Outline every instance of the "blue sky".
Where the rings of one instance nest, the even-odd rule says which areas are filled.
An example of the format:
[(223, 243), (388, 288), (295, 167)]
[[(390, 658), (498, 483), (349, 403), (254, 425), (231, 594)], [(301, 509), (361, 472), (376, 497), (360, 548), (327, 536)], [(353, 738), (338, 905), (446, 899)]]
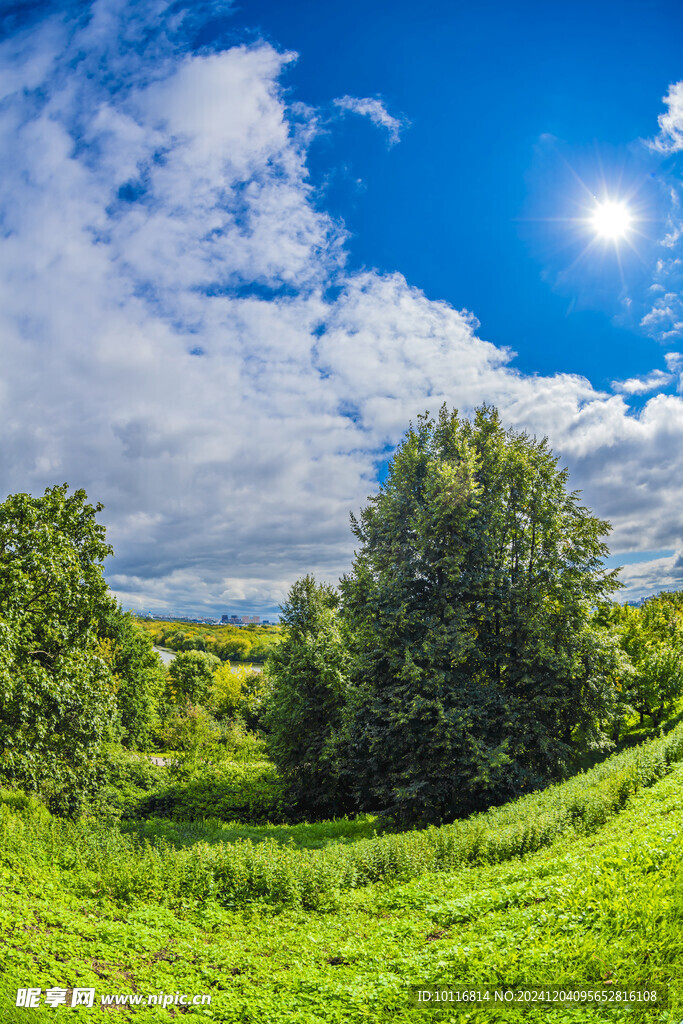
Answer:
[[(2, 332), (0, 489), (34, 491), (65, 479), (105, 503), (104, 519), (117, 552), (108, 569), (110, 583), (126, 605), (150, 610), (272, 612), (295, 578), (308, 570), (333, 581), (348, 567), (353, 547), (347, 519), (373, 489), (411, 417), (444, 401), (467, 413), (483, 401), (496, 403), (510, 425), (547, 436), (589, 505), (614, 524), (612, 547), (631, 598), (680, 583), (683, 565), (683, 402), (680, 396), (683, 344), (681, 170), (683, 166), (683, 15), (674, 3), (571, 4), (348, 3), (178, 3), (105, 0), (75, 3), (5, 4), (0, 18), (0, 328)], [(598, 199), (627, 202), (633, 225), (621, 243), (597, 238), (588, 221)]]
[(389, 112), (410, 122), (392, 148), (367, 119), (351, 118), (314, 141), (308, 161), (314, 181), (324, 189), (324, 205), (347, 224), (352, 265), (400, 272), (429, 296), (475, 311), (484, 337), (519, 352), (516, 365), (528, 373), (577, 372), (601, 387), (613, 380), (615, 351), (624, 377), (646, 372), (662, 358), (658, 344), (638, 330), (636, 317), (621, 316), (622, 282), (611, 273), (613, 260), (587, 260), (565, 284), (558, 280), (576, 255), (565, 226), (549, 219), (575, 216), (577, 173), (592, 192), (606, 184), (636, 191), (644, 216), (636, 254), (622, 251), (625, 287), (638, 288), (663, 230), (667, 184), (661, 158), (637, 143), (651, 136), (668, 84), (680, 78), (683, 16), (675, 3), (470, 4), (433, 2), (417, 6), (413, 3), (325, 5), (312, 18), (310, 2), (245, 4), (232, 21), (246, 31), (258, 25), (259, 35), (301, 54), (286, 76), (295, 97), (324, 109), (338, 95), (381, 96)]

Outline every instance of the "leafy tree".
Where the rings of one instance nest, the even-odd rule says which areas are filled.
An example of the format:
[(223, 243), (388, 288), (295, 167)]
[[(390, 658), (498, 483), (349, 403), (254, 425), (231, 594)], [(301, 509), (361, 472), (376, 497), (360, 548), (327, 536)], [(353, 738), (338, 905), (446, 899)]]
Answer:
[(220, 659), (211, 654), (193, 650), (178, 653), (168, 668), (169, 684), (173, 702), (179, 704), (185, 702), (193, 704), (205, 704), (208, 698), (213, 679), (214, 672), (220, 663)]
[(346, 695), (348, 655), (337, 611), (340, 598), (328, 584), (318, 584), (310, 574), (293, 584), (285, 604), (281, 608), (285, 637), (269, 656), (266, 667), (270, 690), (265, 718), (269, 752), (284, 778), (290, 803), (296, 810), (318, 815), (339, 809), (339, 797), (334, 788), (332, 741), (335, 729), (339, 727)]
[(219, 646), (219, 652), (222, 657), (228, 660), (246, 661), (252, 649), (252, 642), (247, 636), (236, 635), (228, 638)]
[(226, 662), (218, 666), (215, 670), (211, 687), (209, 702), (210, 708), (217, 718), (229, 720), (236, 718), (241, 703), (243, 688), (243, 681), (237, 673), (233, 672), (230, 663)]
[(248, 729), (256, 729), (260, 727), (264, 694), (264, 680), (263, 673), (252, 670), (246, 666), (241, 666), (235, 669), (227, 662), (219, 666), (215, 671), (208, 702), (208, 706), (219, 720), (225, 719), (240, 722)]
[(163, 666), (153, 647), (151, 636), (138, 625), (131, 612), (124, 613), (115, 599), (110, 598), (109, 602), (101, 606), (96, 627), (100, 640), (99, 652), (107, 664), (114, 678), (119, 723), (122, 728), (124, 745), (139, 748), (147, 746), (158, 724), (158, 711), (165, 684), (165, 674)]
[(630, 660), (633, 669), (625, 691), (628, 702), (640, 715), (641, 725), (646, 713), (657, 727), (666, 714), (671, 712), (683, 694), (683, 623), (676, 595), (662, 594), (648, 600), (640, 607), (612, 605), (601, 608), (598, 617), (615, 630), (624, 651)]
[(346, 727), (347, 779), (355, 783), (360, 805), (384, 807), (405, 818), (426, 821), (450, 819), (537, 786), (561, 772), (572, 752), (572, 736), (600, 743), (599, 722), (609, 723), (615, 713), (615, 652), (604, 630), (590, 622), (591, 607), (619, 585), (602, 563), (609, 524), (592, 516), (567, 489), (567, 471), (560, 471), (546, 441), (504, 429), (494, 408), (479, 408), (472, 423), (443, 407), (437, 421), (421, 416), (394, 455), (386, 481), (352, 525), (360, 546), (351, 573), (341, 581), (344, 615), (354, 639), (354, 692)]
[(101, 564), (111, 550), (95, 517), (102, 505), (89, 505), (83, 489), (69, 495), (67, 484), (47, 489), (42, 497), (14, 494), (0, 504), (0, 777), (6, 783), (43, 794), (55, 809), (72, 812), (99, 783), (98, 749), (111, 724), (115, 708), (112, 676), (99, 653), (97, 623), (111, 603)]

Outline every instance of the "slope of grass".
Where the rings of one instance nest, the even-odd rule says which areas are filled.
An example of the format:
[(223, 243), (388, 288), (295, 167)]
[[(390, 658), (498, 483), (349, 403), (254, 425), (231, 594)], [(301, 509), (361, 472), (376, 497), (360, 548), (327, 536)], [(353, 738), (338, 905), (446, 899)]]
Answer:
[(322, 849), (299, 849), (270, 838), (258, 843), (240, 839), (232, 843), (197, 841), (190, 848), (174, 849), (168, 841), (171, 835), (141, 844), (114, 827), (83, 822), (71, 823), (34, 814), (19, 816), (0, 806), (0, 841), (6, 866), (20, 873), (34, 870), (25, 852), (30, 849), (36, 871), (58, 870), (61, 885), (81, 898), (95, 892), (102, 898), (130, 904), (153, 901), (172, 908), (182, 906), (189, 899), (212, 900), (229, 909), (251, 902), (268, 902), (276, 906), (321, 910), (333, 908), (345, 892), (380, 882), (405, 881), (425, 873), (448, 871), (471, 865), (496, 864), (542, 849), (561, 839), (590, 835), (620, 811), (633, 794), (663, 778), (683, 756), (683, 726), (666, 736), (620, 754), (569, 781), (451, 825), (397, 834), (385, 834), (347, 844), (331, 843)]
[(175, 848), (186, 848), (198, 842), (215, 843), (234, 843), (243, 839), (257, 843), (269, 841), (299, 849), (321, 849), (331, 845), (352, 843), (362, 839), (369, 839), (388, 830), (388, 823), (383, 819), (373, 815), (360, 815), (351, 819), (344, 818), (312, 823), (304, 822), (293, 825), (281, 824), (254, 825), (209, 818), (202, 821), (179, 821), (157, 818), (126, 822), (124, 828), (127, 833), (141, 841), (148, 840), (153, 843), (164, 840)]
[[(541, 851), (500, 863), (484, 863), (401, 881), (386, 881), (342, 894), (331, 914), (255, 903), (231, 909), (211, 898), (195, 898), (190, 887), (173, 908), (142, 897), (132, 901), (104, 896), (95, 888), (75, 894), (73, 870), (39, 844), (37, 831), (21, 831), (21, 821), (46, 819), (40, 810), (10, 810), (17, 825), (14, 850), (22, 859), (2, 868), (0, 914), (3, 972), (0, 1022), (63, 1020), (169, 1021), (180, 1011), (155, 1007), (16, 1009), (13, 997), (17, 987), (94, 986), (98, 993), (210, 993), (212, 1005), (188, 1009), (184, 1016), (230, 1024), (350, 1024), (437, 1020), (454, 1022), (513, 1021), (656, 1021), (677, 1024), (683, 1017), (680, 980), (683, 975), (683, 766), (676, 765), (658, 782), (633, 794), (623, 809), (589, 834), (565, 836)], [(407, 994), (411, 985), (444, 985), (458, 983), (670, 984), (669, 1009), (505, 1006), (505, 1013), (478, 1007), (436, 1010), (413, 1006)], [(91, 850), (104, 837), (94, 835)]]

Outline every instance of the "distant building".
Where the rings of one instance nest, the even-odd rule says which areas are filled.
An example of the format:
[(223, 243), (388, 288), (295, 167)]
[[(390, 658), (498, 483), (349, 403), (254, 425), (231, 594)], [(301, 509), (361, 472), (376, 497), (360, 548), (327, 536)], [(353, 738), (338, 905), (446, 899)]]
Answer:
[(230, 622), (230, 618), (228, 614), (223, 614), (221, 618), (221, 624), (227, 624)]

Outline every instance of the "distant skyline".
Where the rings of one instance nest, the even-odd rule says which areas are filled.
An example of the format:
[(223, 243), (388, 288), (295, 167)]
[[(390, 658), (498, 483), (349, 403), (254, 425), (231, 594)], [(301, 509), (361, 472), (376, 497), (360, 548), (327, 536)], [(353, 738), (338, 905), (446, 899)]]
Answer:
[(446, 402), (466, 415), (483, 402), (497, 404), (505, 424), (546, 436), (588, 506), (613, 523), (610, 565), (625, 564), (623, 600), (683, 585), (683, 13), (675, 2), (527, 4), (391, 3), (228, 2), (168, 3), (163, 0), (15, 1), (0, 13), (0, 489), (3, 495), (68, 482), (106, 505), (101, 517), (117, 555), (107, 562), (107, 581), (126, 607), (220, 616), (222, 608), (272, 618), (295, 578), (308, 572), (335, 583), (354, 557), (349, 520), (384, 478), (388, 458), (413, 418)]

